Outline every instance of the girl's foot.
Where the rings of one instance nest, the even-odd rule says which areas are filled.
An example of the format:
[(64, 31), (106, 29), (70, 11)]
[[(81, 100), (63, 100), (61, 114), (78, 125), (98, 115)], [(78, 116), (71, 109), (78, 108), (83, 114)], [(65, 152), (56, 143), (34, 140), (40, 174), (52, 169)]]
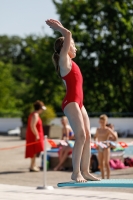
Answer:
[(71, 179), (76, 181), (77, 182), (87, 182), (86, 178), (85, 180), (84, 177), (80, 174), (82, 173), (72, 173), (71, 178)]
[(58, 165), (52, 170), (57, 171), (61, 168), (58, 166)]
[(34, 168), (30, 168), (29, 171), (32, 172), (39, 172), (41, 170), (37, 167), (32, 167)]
[(94, 181), (100, 181), (101, 179), (94, 176), (88, 172), (82, 172), (82, 176), (87, 180)]
[(52, 170), (54, 171), (58, 171), (58, 167), (56, 167)]
[(61, 166), (59, 168), (58, 166), (56, 167), (52, 170), (57, 171), (64, 171), (65, 169), (65, 168)]

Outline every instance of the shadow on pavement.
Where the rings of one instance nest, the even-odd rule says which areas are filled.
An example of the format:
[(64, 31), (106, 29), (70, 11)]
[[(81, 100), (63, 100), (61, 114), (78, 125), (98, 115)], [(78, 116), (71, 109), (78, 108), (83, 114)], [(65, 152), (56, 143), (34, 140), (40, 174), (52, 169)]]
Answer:
[(0, 175), (4, 174), (8, 174), (6, 175), (11, 174), (15, 174), (19, 173), (17, 174), (22, 173), (27, 173), (23, 171), (2, 171), (4, 172), (0, 172)]

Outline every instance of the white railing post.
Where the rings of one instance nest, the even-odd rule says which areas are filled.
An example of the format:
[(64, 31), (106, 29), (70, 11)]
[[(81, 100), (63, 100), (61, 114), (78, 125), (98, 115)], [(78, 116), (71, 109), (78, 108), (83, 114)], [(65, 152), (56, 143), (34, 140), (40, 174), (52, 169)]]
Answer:
[(43, 160), (43, 187), (37, 187), (37, 189), (42, 189), (53, 190), (54, 189), (53, 186), (47, 186), (47, 180), (46, 182), (47, 178), (47, 175), (46, 177), (47, 171), (47, 136), (45, 136), (44, 139), (44, 145)]
[(43, 183), (44, 189), (46, 186), (46, 178), (47, 164), (47, 136), (45, 136), (44, 141), (44, 149), (43, 162), (43, 177), (44, 175), (43, 180), (44, 182)]

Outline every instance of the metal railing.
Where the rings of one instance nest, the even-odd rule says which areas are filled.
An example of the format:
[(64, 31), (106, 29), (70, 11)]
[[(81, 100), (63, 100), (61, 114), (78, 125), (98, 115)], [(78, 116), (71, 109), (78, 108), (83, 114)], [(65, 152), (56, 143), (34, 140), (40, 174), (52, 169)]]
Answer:
[[(98, 117), (103, 114), (105, 114), (109, 117), (133, 117), (133, 112), (88, 112), (89, 117)], [(56, 115), (57, 113), (57, 117), (61, 117), (65, 114), (62, 112), (57, 112)]]

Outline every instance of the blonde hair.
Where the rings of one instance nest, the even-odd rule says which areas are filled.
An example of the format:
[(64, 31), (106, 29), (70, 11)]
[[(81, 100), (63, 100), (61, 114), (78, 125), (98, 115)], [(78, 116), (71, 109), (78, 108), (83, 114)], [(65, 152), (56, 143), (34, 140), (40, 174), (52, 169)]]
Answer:
[(62, 119), (63, 119), (67, 121), (68, 123), (68, 120), (66, 116), (62, 116), (61, 120)]
[(58, 75), (60, 76), (59, 61), (60, 56), (60, 52), (64, 42), (64, 37), (60, 37), (55, 41), (54, 46), (54, 51), (55, 51), (52, 56), (52, 60)]
[(99, 118), (102, 120), (106, 121), (107, 123), (108, 119), (107, 115), (103, 114), (102, 116), (101, 114)]

